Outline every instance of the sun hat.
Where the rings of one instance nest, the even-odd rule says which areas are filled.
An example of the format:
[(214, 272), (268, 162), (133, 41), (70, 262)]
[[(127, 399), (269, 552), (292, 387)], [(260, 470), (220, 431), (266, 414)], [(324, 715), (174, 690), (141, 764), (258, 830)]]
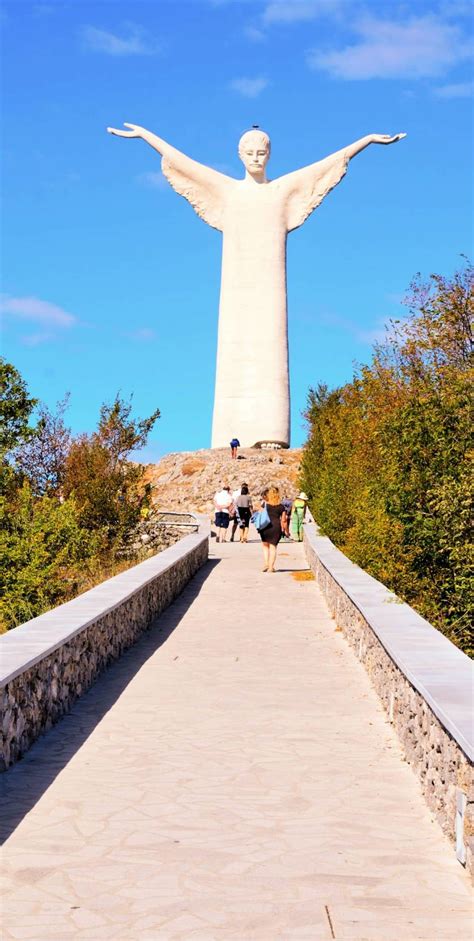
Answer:
[(301, 491), (298, 498), (304, 500), (304, 501), (308, 501), (309, 499), (305, 492)]

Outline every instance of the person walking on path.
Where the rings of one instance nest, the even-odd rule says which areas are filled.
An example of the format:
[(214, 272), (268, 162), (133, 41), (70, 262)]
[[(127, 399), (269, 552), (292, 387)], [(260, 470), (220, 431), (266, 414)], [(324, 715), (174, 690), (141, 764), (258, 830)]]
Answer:
[(240, 524), (239, 511), (237, 507), (237, 498), (241, 495), (242, 487), (247, 486), (244, 482), (240, 487), (233, 491), (232, 492), (233, 505), (230, 509), (230, 516), (232, 520), (232, 528), (231, 532), (230, 541), (233, 543), (237, 529)]
[(287, 523), (285, 509), (281, 502), (280, 493), (276, 487), (268, 487), (262, 495), (262, 504), (266, 507), (270, 520), (270, 525), (260, 532), (260, 536), (263, 544), (264, 562), (263, 572), (275, 572), (275, 566), (277, 547)]
[(236, 460), (237, 456), (237, 450), (239, 446), (240, 448), (240, 443), (238, 439), (234, 437), (231, 441), (230, 443), (231, 451), (231, 458)]
[(217, 533), (218, 542), (225, 542), (230, 518), (229, 510), (233, 501), (229, 486), (224, 486), (221, 490), (216, 493), (214, 497), (215, 515), (215, 522)]
[(285, 497), (280, 501), (284, 507), (286, 515), (286, 525), (283, 532), (283, 537), (290, 539), (290, 532), (289, 525), (292, 509), (293, 504), (291, 499)]
[(294, 540), (299, 542), (303, 541), (303, 524), (307, 508), (308, 496), (302, 491), (294, 501), (293, 504), (291, 516), (291, 533)]
[(236, 506), (236, 512), (240, 521), (240, 542), (245, 543), (248, 541), (248, 537), (250, 518), (252, 511), (252, 503), (247, 484), (243, 484), (241, 490), (240, 495), (238, 495), (235, 502)]

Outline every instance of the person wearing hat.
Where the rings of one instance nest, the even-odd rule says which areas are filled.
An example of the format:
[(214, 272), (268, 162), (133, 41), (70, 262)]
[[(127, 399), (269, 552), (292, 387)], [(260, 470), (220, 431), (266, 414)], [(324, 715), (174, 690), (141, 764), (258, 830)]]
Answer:
[(293, 502), (291, 517), (291, 532), (292, 536), (295, 541), (303, 541), (303, 522), (305, 517), (307, 504), (309, 498), (303, 490)]

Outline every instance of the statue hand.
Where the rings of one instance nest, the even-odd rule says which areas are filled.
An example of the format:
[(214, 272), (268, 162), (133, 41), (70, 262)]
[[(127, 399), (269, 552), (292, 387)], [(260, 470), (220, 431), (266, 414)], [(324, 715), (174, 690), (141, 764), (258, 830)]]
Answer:
[(117, 136), (128, 138), (138, 138), (142, 137), (143, 128), (137, 125), (124, 122), (124, 126), (132, 129), (129, 131), (123, 131), (123, 130), (110, 127), (107, 128), (107, 132)]
[(406, 133), (400, 133), (395, 136), (375, 134), (371, 135), (371, 143), (384, 144), (384, 145), (393, 143), (398, 141), (402, 139), (407, 136)]

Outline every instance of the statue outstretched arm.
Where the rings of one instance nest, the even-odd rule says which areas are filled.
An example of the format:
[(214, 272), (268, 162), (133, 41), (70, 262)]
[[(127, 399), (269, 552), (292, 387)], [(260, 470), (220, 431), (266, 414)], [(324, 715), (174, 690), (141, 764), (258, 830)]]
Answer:
[(341, 154), (345, 154), (349, 160), (365, 149), (371, 144), (381, 144), (386, 145), (394, 143), (406, 137), (406, 133), (400, 133), (392, 136), (390, 135), (370, 134), (356, 141), (340, 151), (336, 152), (331, 156), (336, 157)]
[(320, 204), (325, 197), (341, 180), (345, 175), (350, 160), (372, 143), (385, 144), (395, 143), (407, 135), (399, 134), (394, 136), (373, 134), (362, 138), (318, 162), (288, 174), (280, 178), (275, 182), (286, 190), (287, 222), (288, 231), (299, 227)]
[(176, 192), (188, 200), (198, 215), (212, 227), (222, 231), (223, 204), (227, 187), (232, 182), (231, 178), (190, 158), (147, 129), (134, 124), (125, 124), (129, 131), (107, 127), (108, 132), (116, 136), (142, 139), (156, 150), (162, 157), (162, 171)]

